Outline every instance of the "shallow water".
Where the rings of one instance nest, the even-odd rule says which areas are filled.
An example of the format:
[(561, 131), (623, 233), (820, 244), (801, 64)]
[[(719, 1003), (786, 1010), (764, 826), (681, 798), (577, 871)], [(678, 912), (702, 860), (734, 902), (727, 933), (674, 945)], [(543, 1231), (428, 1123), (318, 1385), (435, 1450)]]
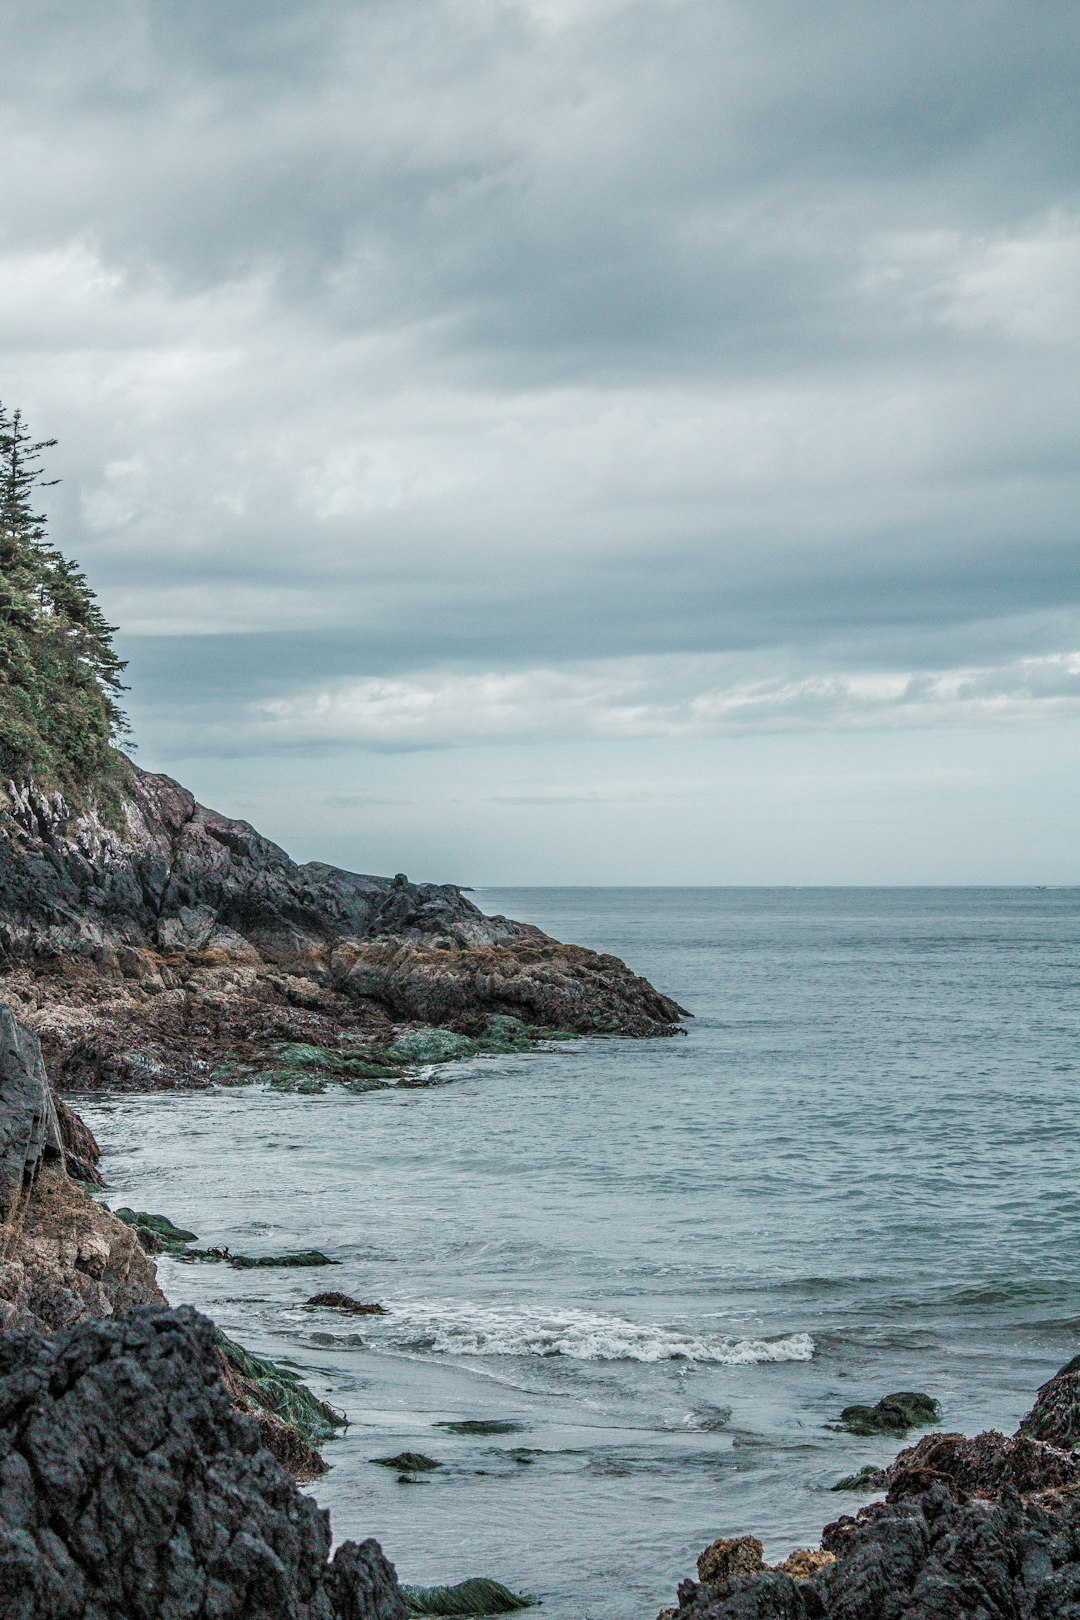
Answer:
[[(817, 1540), (822, 1524), (863, 1499), (829, 1493), (834, 1479), (897, 1449), (831, 1429), (841, 1406), (907, 1387), (936, 1395), (948, 1428), (1014, 1427), (1038, 1384), (1076, 1352), (1080, 1328), (1080, 1182), (1075, 1171), (1080, 890), (648, 890), (483, 890), (478, 902), (623, 958), (696, 1014), (685, 1037), (651, 1042), (593, 1040), (445, 1068), (436, 1089), (295, 1098), (256, 1090), (100, 1101), (82, 1110), (105, 1147), (110, 1202), (163, 1212), (210, 1242), (253, 1253), (316, 1245), (342, 1263), (331, 1271), (244, 1271), (160, 1262), (168, 1296), (201, 1306), (251, 1349), (292, 1359), (353, 1425), (325, 1449), (332, 1471), (313, 1488), (340, 1537), (376, 1534), (407, 1580), (428, 1584), (483, 1573), (540, 1596), (549, 1616), (652, 1617), (714, 1535), (755, 1531), (775, 1556)], [(388, 1317), (349, 1319), (302, 1308), (306, 1297), (329, 1286), (388, 1305)], [(428, 1452), (446, 1467), (411, 1486), (367, 1460), (407, 1449)], [(441, 1421), (501, 1418), (521, 1429), (490, 1437), (452, 1434)]]

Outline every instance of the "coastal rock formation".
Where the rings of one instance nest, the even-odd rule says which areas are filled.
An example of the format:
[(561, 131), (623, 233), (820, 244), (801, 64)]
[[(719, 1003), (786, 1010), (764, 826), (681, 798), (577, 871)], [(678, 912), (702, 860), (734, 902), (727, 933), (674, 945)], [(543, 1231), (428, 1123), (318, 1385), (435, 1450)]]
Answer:
[(938, 1483), (919, 1497), (864, 1509), (857, 1520), (841, 1521), (840, 1533), (826, 1533), (824, 1550), (836, 1554), (834, 1560), (802, 1583), (779, 1571), (733, 1577), (718, 1584), (683, 1583), (679, 1591), (678, 1620), (932, 1620), (969, 1620), (979, 1616), (1026, 1620), (1080, 1616), (1080, 1498), (1067, 1498), (1053, 1515), (1009, 1490), (999, 1503), (958, 1503), (945, 1486)]
[[(162, 1299), (153, 1267), (131, 1230), (94, 1201), (68, 1174), (68, 1164), (82, 1162), (65, 1147), (65, 1127), (48, 1083), (37, 1038), (15, 1019), (10, 1009), (0, 1003), (0, 1328), (25, 1327), (57, 1328)], [(93, 1138), (67, 1110), (67, 1137), (89, 1155)]]
[(344, 1039), (390, 1043), (395, 1020), (448, 1026), (478, 1036), (499, 1016), (566, 1031), (650, 1036), (672, 1032), (682, 1010), (613, 958), (559, 943), (530, 926), (486, 915), (454, 887), (358, 875), (315, 862), (301, 866), (247, 824), (209, 811), (176, 782), (132, 767), (123, 828), (117, 830), (92, 811), (72, 815), (61, 796), (10, 784), (0, 816), (0, 937), (6, 993), (41, 1035), (53, 1077), (67, 1090), (205, 1084), (222, 1053), (245, 1055), (277, 1040), (335, 1046)]
[(889, 1502), (917, 1495), (939, 1482), (959, 1501), (974, 1497), (998, 1501), (1008, 1489), (1017, 1491), (1026, 1497), (1080, 1485), (1080, 1461), (1064, 1450), (1021, 1433), (1009, 1438), (996, 1431), (986, 1431), (970, 1438), (958, 1433), (932, 1434), (900, 1452), (890, 1466), (869, 1474), (859, 1488), (886, 1491)]
[(329, 1516), (298, 1491), (293, 1481), (261, 1445), (255, 1423), (235, 1410), (223, 1384), (212, 1325), (192, 1311), (149, 1307), (119, 1319), (83, 1324), (50, 1337), (18, 1332), (0, 1335), (0, 1613), (13, 1620), (405, 1620), (405, 1607), (394, 1572), (375, 1542), (344, 1543), (330, 1560)]

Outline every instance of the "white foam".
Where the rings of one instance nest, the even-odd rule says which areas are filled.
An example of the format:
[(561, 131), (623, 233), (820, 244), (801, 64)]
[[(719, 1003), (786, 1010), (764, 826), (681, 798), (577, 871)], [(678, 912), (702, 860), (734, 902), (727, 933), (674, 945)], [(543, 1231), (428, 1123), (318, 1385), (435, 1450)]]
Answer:
[(379, 1323), (393, 1342), (403, 1347), (459, 1356), (563, 1356), (578, 1360), (659, 1362), (673, 1359), (731, 1365), (811, 1360), (815, 1346), (810, 1334), (798, 1333), (776, 1338), (738, 1338), (728, 1335), (698, 1335), (663, 1326), (636, 1323), (620, 1318), (574, 1309), (540, 1312), (501, 1306), (482, 1306), (463, 1302), (439, 1304), (420, 1302), (394, 1305), (391, 1316)]

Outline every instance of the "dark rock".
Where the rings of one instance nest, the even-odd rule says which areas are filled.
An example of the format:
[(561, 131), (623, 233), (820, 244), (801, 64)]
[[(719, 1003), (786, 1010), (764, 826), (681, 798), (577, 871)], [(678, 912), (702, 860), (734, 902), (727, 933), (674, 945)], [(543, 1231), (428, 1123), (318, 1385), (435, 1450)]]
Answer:
[(175, 1253), (182, 1252), (197, 1239), (197, 1234), (175, 1226), (168, 1217), (123, 1207), (113, 1211), (117, 1218), (133, 1229), (144, 1249), (151, 1253), (164, 1251)]
[(845, 1408), (840, 1415), (840, 1424), (854, 1434), (869, 1435), (884, 1433), (902, 1433), (914, 1427), (924, 1427), (940, 1421), (940, 1409), (936, 1401), (924, 1393), (904, 1391), (881, 1398), (874, 1406), (854, 1405)]
[(1020, 1422), (1019, 1432), (1069, 1451), (1080, 1445), (1080, 1355), (1061, 1369), (1039, 1389), (1033, 1407)]
[(64, 1148), (58, 1118), (36, 1036), (16, 1020), (9, 1006), (0, 1005), (0, 1222), (7, 1223), (17, 1218), (24, 1207), (36, 1176), (44, 1164), (63, 1162)]
[(305, 1306), (311, 1308), (317, 1307), (335, 1309), (351, 1315), (388, 1315), (386, 1308), (380, 1304), (361, 1302), (344, 1293), (330, 1291), (312, 1296), (305, 1302)]
[(188, 1309), (143, 1308), (121, 1319), (86, 1324), (50, 1337), (18, 1332), (0, 1336), (0, 1610), (7, 1620), (245, 1620), (404, 1620), (404, 1605), (394, 1573), (375, 1542), (345, 1543), (330, 1562), (329, 1517), (307, 1498), (261, 1445), (255, 1424), (233, 1408), (222, 1380), (213, 1326)]
[(850, 1491), (873, 1491), (885, 1488), (881, 1485), (882, 1470), (873, 1465), (866, 1465), (855, 1474), (843, 1477), (830, 1488), (833, 1492)]
[(780, 1572), (738, 1577), (719, 1587), (683, 1583), (677, 1620), (1046, 1620), (1080, 1616), (1080, 1497), (1064, 1498), (1052, 1515), (1008, 1490), (1000, 1503), (958, 1502), (940, 1482), (919, 1497), (864, 1508), (856, 1520), (841, 1521), (846, 1533), (831, 1540), (836, 1560), (801, 1583)]
[(236, 1269), (269, 1268), (314, 1268), (341, 1264), (317, 1250), (310, 1250), (256, 1257), (234, 1254), (229, 1254), (228, 1261), (231, 1266)]
[(371, 1462), (377, 1465), (396, 1469), (403, 1473), (430, 1472), (443, 1467), (442, 1463), (423, 1454), (411, 1452), (403, 1452), (393, 1457), (371, 1458)]
[(436, 1427), (454, 1434), (472, 1436), (493, 1436), (521, 1432), (524, 1427), (519, 1421), (492, 1419), (470, 1419), (472, 1420), (444, 1421), (437, 1423)]

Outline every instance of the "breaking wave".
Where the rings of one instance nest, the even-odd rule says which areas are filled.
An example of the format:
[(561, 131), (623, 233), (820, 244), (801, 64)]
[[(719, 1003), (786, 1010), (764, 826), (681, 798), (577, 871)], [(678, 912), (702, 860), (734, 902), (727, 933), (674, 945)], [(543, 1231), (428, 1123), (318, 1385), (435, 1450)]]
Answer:
[(562, 1356), (576, 1360), (658, 1362), (673, 1360), (731, 1365), (811, 1360), (815, 1342), (806, 1332), (775, 1338), (738, 1338), (728, 1335), (697, 1335), (662, 1326), (634, 1323), (625, 1319), (573, 1309), (539, 1312), (508, 1307), (419, 1303), (395, 1306), (385, 1325), (389, 1341), (405, 1349), (464, 1356)]

